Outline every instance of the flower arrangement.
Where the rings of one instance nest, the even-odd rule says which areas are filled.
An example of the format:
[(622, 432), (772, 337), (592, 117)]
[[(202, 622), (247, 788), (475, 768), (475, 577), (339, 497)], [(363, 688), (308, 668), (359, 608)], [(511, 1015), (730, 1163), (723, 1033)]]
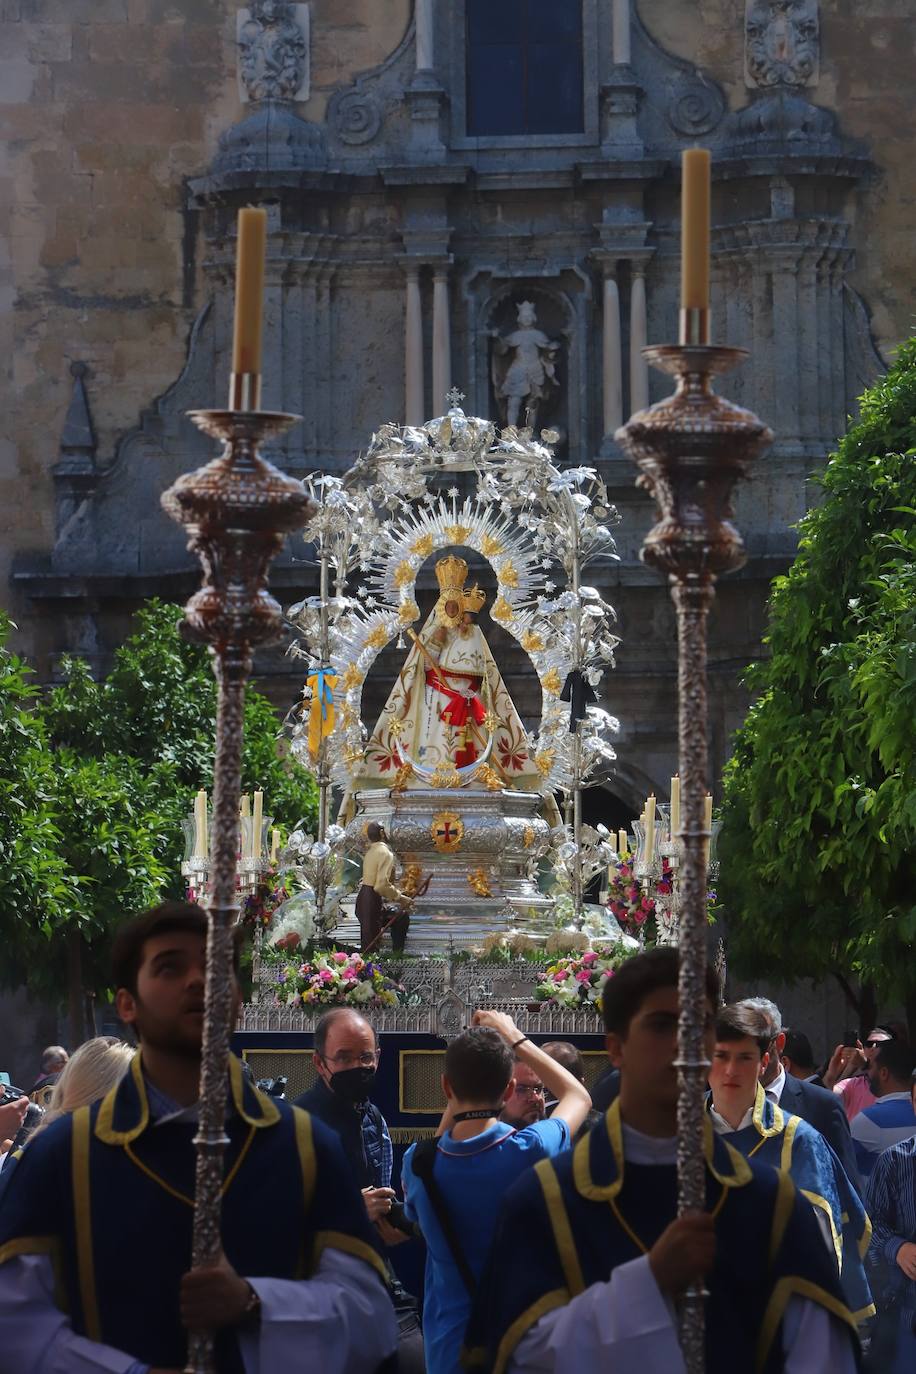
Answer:
[[(623, 859), (615, 865), (616, 873), (610, 877), (607, 906), (622, 928), (639, 929), (655, 914), (655, 900), (643, 893), (635, 876), (633, 862)], [(659, 882), (659, 891), (670, 892), (671, 877), (667, 860), (663, 860), (663, 872)], [(661, 887), (664, 882), (669, 883), (666, 888)]]
[(618, 945), (607, 954), (588, 949), (579, 954), (558, 959), (539, 978), (535, 993), (536, 999), (553, 1005), (570, 1008), (590, 1007), (598, 1010), (605, 985), (630, 952)]
[(378, 964), (363, 959), (360, 954), (332, 949), (321, 953), (302, 963), (280, 965), (277, 969), (275, 995), (277, 1004), (289, 1006), (346, 1005), (361, 1008), (379, 1008), (397, 1006), (407, 999), (404, 988), (386, 976)]
[(286, 880), (274, 874), (268, 874), (260, 879), (254, 891), (245, 896), (241, 906), (240, 923), (249, 929), (266, 929), (270, 924), (276, 911), (290, 897)]

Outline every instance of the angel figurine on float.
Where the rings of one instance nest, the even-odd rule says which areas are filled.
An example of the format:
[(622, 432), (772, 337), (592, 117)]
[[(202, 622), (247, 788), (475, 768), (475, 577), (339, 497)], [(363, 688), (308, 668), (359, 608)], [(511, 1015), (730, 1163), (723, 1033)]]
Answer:
[(468, 564), (452, 554), (436, 563), (435, 572), (441, 594), (408, 656), (366, 748), (364, 770), (358, 786), (390, 786), (400, 770), (405, 787), (429, 787), (447, 780), (455, 786), (483, 765), (493, 770), (504, 785), (520, 790), (539, 790), (541, 781), (528, 749), (526, 732), (484, 636), (473, 617), (485, 604), (485, 594), (476, 586), (467, 589)]

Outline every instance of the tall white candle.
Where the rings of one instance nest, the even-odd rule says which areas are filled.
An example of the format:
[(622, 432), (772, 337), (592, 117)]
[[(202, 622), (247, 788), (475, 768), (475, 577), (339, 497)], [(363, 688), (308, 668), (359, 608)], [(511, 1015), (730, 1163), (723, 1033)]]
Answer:
[(240, 806), (240, 856), (243, 860), (250, 857), (250, 840), (246, 833), (249, 828), (245, 824), (246, 820), (250, 821), (250, 796), (246, 793), (241, 795)]
[(646, 861), (649, 865), (654, 858), (655, 842), (655, 821), (656, 799), (653, 793), (649, 795), (646, 805)]
[(261, 839), (263, 824), (263, 791), (256, 790), (253, 795), (252, 824), (252, 838), (251, 857), (257, 860), (261, 858)]
[(194, 858), (208, 858), (207, 794), (201, 788), (196, 794), (194, 811), (195, 815), (195, 831)]

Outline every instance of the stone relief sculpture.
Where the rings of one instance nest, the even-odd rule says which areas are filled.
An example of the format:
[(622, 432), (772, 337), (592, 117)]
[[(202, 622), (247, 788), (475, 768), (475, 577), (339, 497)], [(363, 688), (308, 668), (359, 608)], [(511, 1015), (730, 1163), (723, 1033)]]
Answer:
[(746, 85), (752, 88), (781, 86), (797, 87), (816, 85), (818, 78), (819, 52), (819, 25), (818, 0), (746, 0), (745, 23), (745, 47)]
[(250, 7), (239, 10), (237, 21), (237, 41), (239, 53), (239, 84), (242, 102), (258, 102), (268, 100), (305, 101), (309, 95), (309, 8), (307, 4), (293, 4), (278, 0), (252, 0)]
[(509, 426), (524, 425), (533, 429), (537, 424), (538, 411), (558, 391), (557, 355), (561, 346), (560, 341), (552, 341), (537, 325), (536, 308), (532, 302), (524, 301), (517, 306), (518, 327), (504, 337), (496, 331), (490, 331), (493, 345), (491, 371), (494, 390), (504, 423)]

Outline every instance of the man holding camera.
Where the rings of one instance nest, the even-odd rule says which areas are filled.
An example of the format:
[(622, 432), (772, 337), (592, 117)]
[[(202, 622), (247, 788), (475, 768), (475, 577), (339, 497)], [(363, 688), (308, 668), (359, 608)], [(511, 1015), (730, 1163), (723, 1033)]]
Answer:
[[(319, 1081), (295, 1103), (337, 1133), (352, 1174), (362, 1192), (368, 1217), (386, 1247), (399, 1245), (413, 1236), (413, 1227), (405, 1220), (391, 1185), (393, 1150), (387, 1125), (379, 1109), (369, 1100), (380, 1056), (375, 1029), (357, 1011), (340, 1006), (324, 1014), (315, 1028), (313, 1058)], [(388, 1277), (399, 1328), (398, 1365), (400, 1374), (423, 1374), (425, 1367), (422, 1334), (416, 1301), (404, 1288), (388, 1263)]]

